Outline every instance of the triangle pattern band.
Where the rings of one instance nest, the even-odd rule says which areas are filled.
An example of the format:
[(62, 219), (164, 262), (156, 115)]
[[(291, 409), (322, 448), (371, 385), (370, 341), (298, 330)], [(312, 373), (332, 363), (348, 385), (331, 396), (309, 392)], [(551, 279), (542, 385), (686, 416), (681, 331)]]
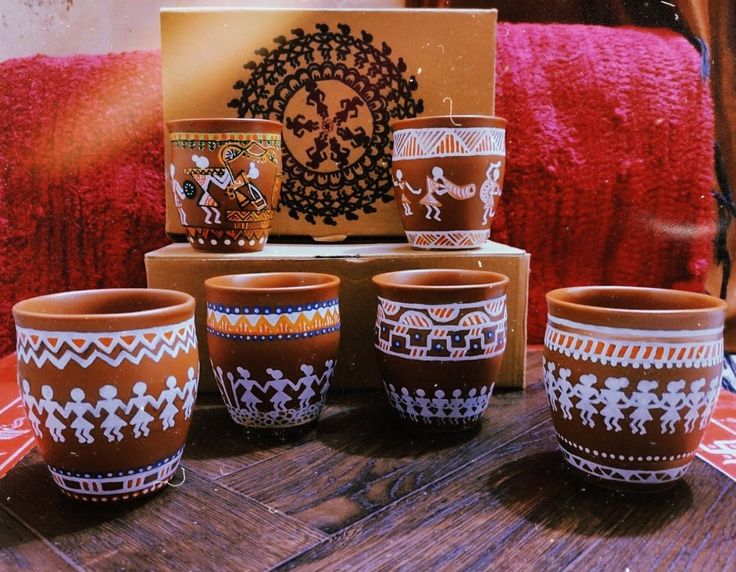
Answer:
[(494, 127), (439, 127), (433, 128), (398, 130), (394, 136), (393, 161), (402, 160), (465, 156), (505, 156), (505, 129)]
[(32, 363), (39, 368), (47, 364), (62, 369), (72, 362), (86, 368), (96, 361), (101, 361), (113, 367), (117, 367), (126, 361), (136, 365), (147, 359), (158, 362), (166, 355), (173, 357), (197, 348), (197, 340), (193, 318), (176, 324), (121, 332), (76, 332), (46, 331), (17, 327), (17, 356), (20, 363), (28, 364)]

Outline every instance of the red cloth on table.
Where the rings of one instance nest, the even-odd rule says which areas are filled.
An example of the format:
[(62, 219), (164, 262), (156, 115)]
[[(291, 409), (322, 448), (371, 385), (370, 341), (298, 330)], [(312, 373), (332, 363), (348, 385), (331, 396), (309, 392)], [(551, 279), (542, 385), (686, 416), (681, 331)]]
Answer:
[[(595, 283), (630, 284), (701, 289), (711, 255), (716, 207), (710, 195), (712, 184), (713, 115), (708, 84), (699, 76), (699, 56), (686, 40), (669, 31), (556, 25), (500, 24), (498, 30), (497, 113), (509, 120), (507, 139), (507, 175), (492, 238), (527, 249), (532, 255), (529, 325), (529, 341), (541, 341), (545, 320), (544, 292), (557, 286)], [(0, 155), (0, 356), (12, 350), (12, 303), (32, 295), (68, 289), (145, 285), (143, 253), (165, 244), (163, 138), (159, 53), (134, 53), (53, 58), (39, 56), (0, 62), (0, 119), (4, 136)]]

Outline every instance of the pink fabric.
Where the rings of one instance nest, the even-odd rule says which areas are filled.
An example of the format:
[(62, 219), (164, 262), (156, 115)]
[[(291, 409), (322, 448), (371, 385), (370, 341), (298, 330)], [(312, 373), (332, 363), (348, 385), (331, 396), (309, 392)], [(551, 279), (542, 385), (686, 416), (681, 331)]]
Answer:
[(165, 244), (164, 225), (162, 106), (159, 53), (142, 52), (122, 54), (63, 58), (34, 57), (0, 62), (0, 121), (4, 138), (0, 146), (0, 252), (0, 356), (13, 350), (14, 336), (11, 308), (16, 301), (31, 296), (60, 290), (136, 285), (145, 287), (144, 252)]
[(494, 220), (493, 239), (527, 249), (532, 254), (528, 326), (530, 342), (542, 341), (546, 317), (545, 292), (556, 287), (590, 284), (621, 284), (701, 290), (712, 255), (712, 242), (715, 230), (715, 204), (712, 197), (714, 121), (709, 86), (700, 76), (698, 52), (683, 38), (670, 31), (566, 25), (500, 25), (497, 35), (497, 114), (507, 118), (507, 171), (498, 219)]

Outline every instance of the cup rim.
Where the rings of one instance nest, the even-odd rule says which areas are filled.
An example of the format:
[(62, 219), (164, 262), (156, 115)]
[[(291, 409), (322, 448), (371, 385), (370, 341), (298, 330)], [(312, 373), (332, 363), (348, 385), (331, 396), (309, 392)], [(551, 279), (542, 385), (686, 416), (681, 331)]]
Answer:
[[(502, 117), (493, 115), (473, 114), (448, 114), (444, 115), (438, 114), (398, 119), (390, 122), (389, 124), (392, 131), (414, 128), (434, 128), (446, 126), (449, 127), (490, 127), (505, 128), (507, 124), (507, 120)], [(471, 123), (471, 125), (459, 125), (463, 120)], [(483, 123), (492, 123), (489, 125), (483, 125)], [(426, 122), (431, 125), (423, 126)]]
[[(97, 323), (109, 324), (129, 320), (164, 318), (181, 311), (185, 312), (194, 306), (194, 298), (189, 294), (175, 290), (150, 288), (110, 288), (100, 289), (77, 290), (53, 293), (36, 296), (17, 302), (11, 310), (15, 318), (36, 320), (65, 322), (82, 321), (90, 324)], [(58, 308), (58, 304), (75, 299), (94, 302), (112, 298), (122, 300), (128, 299), (133, 300), (142, 297), (148, 299), (155, 303), (157, 298), (162, 299), (159, 307), (121, 312), (62, 312), (58, 310), (45, 311), (37, 307), (47, 302)], [(168, 298), (170, 303), (164, 302)]]
[[(263, 272), (261, 273), (247, 273), (220, 275), (208, 278), (204, 281), (205, 288), (213, 289), (221, 291), (257, 294), (275, 292), (308, 292), (321, 290), (326, 288), (339, 286), (341, 279), (333, 274), (310, 272)], [(249, 286), (245, 282), (258, 279), (262, 280), (275, 279), (290, 279), (295, 280), (302, 279), (315, 280), (310, 284), (299, 284), (280, 286), (269, 285), (255, 286)]]
[[(404, 291), (466, 291), (481, 290), (500, 285), (507, 285), (510, 281), (508, 276), (495, 272), (479, 270), (447, 268), (435, 268), (431, 269), (424, 269), (402, 270), (382, 273), (372, 277), (373, 284), (379, 287), (388, 288)], [(392, 280), (400, 276), (411, 278), (417, 276), (424, 277), (442, 274), (446, 275), (448, 273), (454, 273), (458, 275), (479, 278), (477, 282), (469, 282), (454, 284), (428, 284), (397, 282)]]
[[(647, 287), (603, 285), (589, 285), (558, 288), (547, 292), (545, 297), (548, 303), (567, 310), (587, 312), (597, 317), (617, 315), (623, 317), (671, 316), (707, 314), (721, 310), (726, 310), (728, 306), (727, 302), (719, 298), (705, 294), (681, 290)], [(675, 303), (689, 299), (701, 301), (702, 306), (687, 305), (683, 304), (681, 308), (638, 308), (612, 307), (576, 301), (575, 296), (595, 294), (605, 295), (618, 291), (624, 295), (645, 297), (646, 294), (661, 297)]]
[[(166, 121), (166, 125), (168, 133), (176, 133), (196, 131), (207, 132), (222, 132), (248, 130), (252, 130), (252, 126), (261, 125), (267, 127), (266, 132), (282, 133), (282, 125), (280, 122), (268, 119), (250, 117), (244, 118), (210, 117), (208, 118), (179, 118)], [(203, 125), (209, 125), (209, 127), (203, 127)]]

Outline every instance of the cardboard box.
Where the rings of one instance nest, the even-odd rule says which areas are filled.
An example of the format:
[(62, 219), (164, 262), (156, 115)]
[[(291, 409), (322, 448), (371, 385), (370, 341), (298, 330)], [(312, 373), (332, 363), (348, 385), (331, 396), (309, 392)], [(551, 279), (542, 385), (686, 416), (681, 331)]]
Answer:
[[(284, 179), (281, 206), (274, 221), (273, 234), (338, 239), (348, 236), (402, 236), (402, 229), (394, 202), (390, 172), (391, 139), (390, 122), (399, 118), (443, 114), (494, 114), (496, 10), (352, 10), (164, 9), (161, 14), (164, 120), (200, 117), (263, 117), (283, 122)], [(184, 234), (174, 205), (167, 166), (166, 170), (167, 232), (171, 235)], [(167, 165), (169, 138), (165, 137)]]
[(370, 277), (381, 272), (415, 268), (441, 268), (481, 269), (499, 272), (510, 277), (508, 296), (508, 337), (506, 353), (497, 386), (523, 388), (525, 383), (526, 325), (529, 255), (521, 250), (489, 241), (483, 248), (471, 251), (452, 252), (412, 250), (406, 243), (338, 244), (323, 245), (305, 244), (268, 244), (263, 252), (243, 254), (219, 254), (194, 251), (188, 244), (173, 244), (145, 255), (149, 287), (176, 289), (189, 293), (197, 299), (196, 317), (202, 366), (201, 387), (203, 391), (216, 391), (209, 362), (205, 329), (206, 317), (203, 282), (208, 277), (226, 274), (279, 271), (306, 271), (332, 273), (342, 278), (340, 298), (341, 322), (341, 348), (333, 388), (379, 388), (381, 384), (374, 352), (373, 334), (376, 312), (376, 294)]

